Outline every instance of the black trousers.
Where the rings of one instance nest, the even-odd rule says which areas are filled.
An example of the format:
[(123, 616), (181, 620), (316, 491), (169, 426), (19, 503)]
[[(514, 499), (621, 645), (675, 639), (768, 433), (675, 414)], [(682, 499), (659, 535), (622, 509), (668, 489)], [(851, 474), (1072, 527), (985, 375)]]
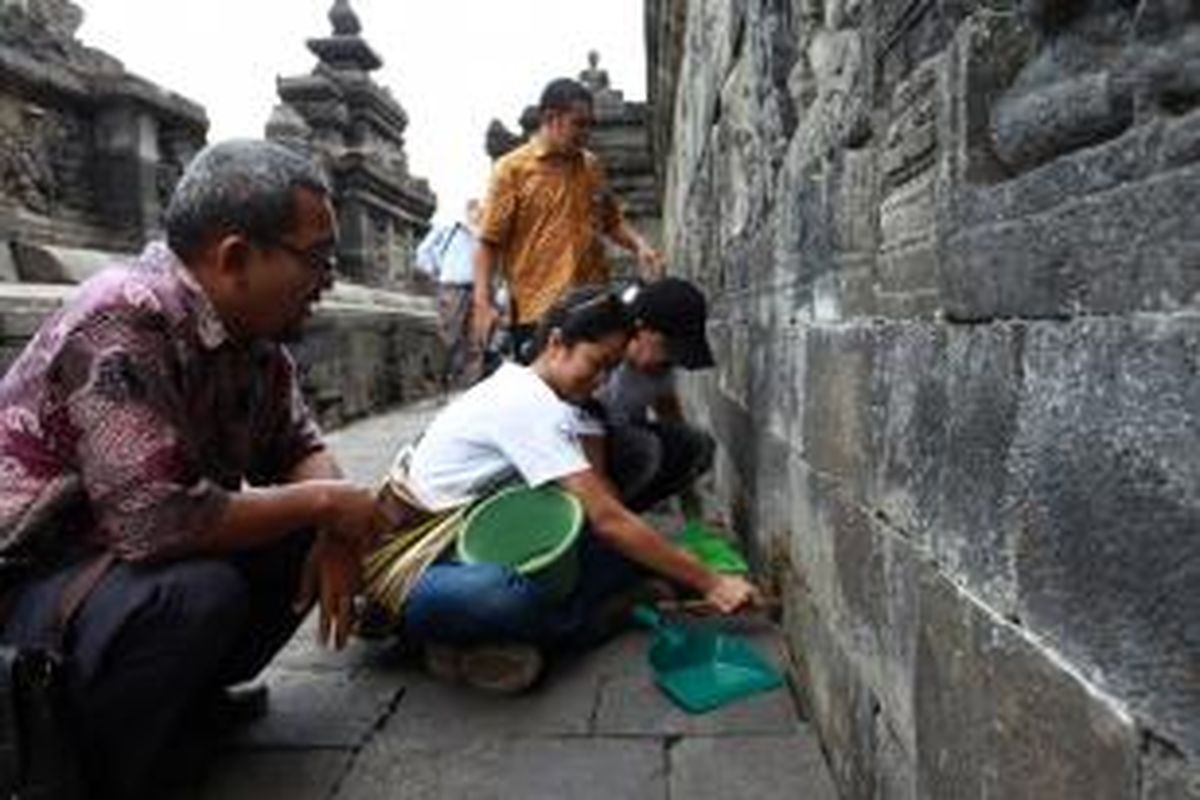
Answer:
[[(171, 745), (187, 730), (191, 713), (221, 687), (252, 679), (289, 640), (302, 618), (291, 609), (313, 534), (299, 532), (271, 546), (225, 558), (197, 558), (156, 565), (117, 563), (103, 578), (76, 614), (67, 641), (68, 704), (86, 781), (94, 797), (124, 800), (152, 796), (157, 780), (169, 769)], [(9, 644), (47, 644), (54, 614), (65, 586), (83, 565), (79, 563), (31, 581), (13, 592), (0, 639)]]
[(607, 430), (606, 454), (609, 473), (626, 506), (635, 512), (644, 511), (660, 501), (684, 490), (711, 468), (715, 447), (714, 439), (704, 431), (682, 422), (663, 421), (657, 422), (612, 425)]

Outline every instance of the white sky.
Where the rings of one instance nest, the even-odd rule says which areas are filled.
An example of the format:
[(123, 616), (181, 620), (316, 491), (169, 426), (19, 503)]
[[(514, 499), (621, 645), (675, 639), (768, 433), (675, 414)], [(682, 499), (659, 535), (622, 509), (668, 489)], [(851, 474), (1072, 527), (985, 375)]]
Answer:
[[(496, 117), (516, 132), (521, 109), (535, 101), (547, 80), (563, 75), (574, 77), (587, 66), (587, 51), (597, 49), (613, 86), (631, 100), (645, 99), (642, 0), (352, 0), (366, 40), (385, 61), (372, 76), (391, 91), (410, 116), (405, 142), (411, 173), (428, 179), (438, 196), (437, 219), (459, 215), (467, 198), (484, 193), (490, 163), (483, 149), (487, 123)], [(276, 101), (275, 77), (310, 73), (316, 61), (305, 45), (306, 39), (330, 34), (327, 0), (78, 0), (86, 15), (78, 37), (122, 60), (128, 69), (205, 106), (210, 120), (209, 142), (236, 136), (259, 136)]]

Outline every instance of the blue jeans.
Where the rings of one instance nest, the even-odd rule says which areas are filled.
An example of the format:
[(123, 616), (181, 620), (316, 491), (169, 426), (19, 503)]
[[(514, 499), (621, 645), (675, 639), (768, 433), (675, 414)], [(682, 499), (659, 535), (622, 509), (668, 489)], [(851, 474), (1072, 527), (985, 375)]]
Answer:
[(579, 544), (579, 581), (573, 593), (564, 601), (554, 604), (535, 583), (509, 567), (493, 564), (465, 564), (442, 561), (431, 566), (413, 588), (404, 610), (404, 633), (419, 641), (463, 645), (503, 642), (525, 642), (547, 650), (580, 649), (594, 646), (611, 633), (597, 613), (606, 600), (636, 583), (644, 571), (584, 529)]

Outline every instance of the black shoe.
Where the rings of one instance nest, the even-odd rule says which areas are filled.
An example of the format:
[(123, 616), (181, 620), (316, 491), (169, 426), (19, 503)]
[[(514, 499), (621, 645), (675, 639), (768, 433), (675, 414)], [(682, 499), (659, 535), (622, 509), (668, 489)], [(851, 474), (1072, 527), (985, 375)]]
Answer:
[(202, 708), (202, 712), (206, 726), (215, 732), (224, 733), (246, 725), (264, 717), (269, 709), (269, 690), (265, 682), (254, 684), (242, 684), (221, 688), (212, 693)]

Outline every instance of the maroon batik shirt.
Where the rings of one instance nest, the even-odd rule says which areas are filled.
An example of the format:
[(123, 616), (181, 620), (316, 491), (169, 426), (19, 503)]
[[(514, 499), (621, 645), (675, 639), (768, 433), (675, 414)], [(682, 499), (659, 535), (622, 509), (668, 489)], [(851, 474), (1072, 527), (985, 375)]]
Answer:
[(230, 495), (245, 484), (264, 485), (279, 482), (309, 454), (322, 448), (317, 427), (301, 398), (293, 360), (281, 345), (265, 341), (239, 342), (231, 338), (195, 278), (164, 244), (154, 243), (131, 266), (110, 268), (82, 285), (70, 302), (47, 321), (0, 382), (0, 554), (21, 553), (50, 534), (80, 544), (109, 547), (125, 560), (162, 560), (198, 551)]

